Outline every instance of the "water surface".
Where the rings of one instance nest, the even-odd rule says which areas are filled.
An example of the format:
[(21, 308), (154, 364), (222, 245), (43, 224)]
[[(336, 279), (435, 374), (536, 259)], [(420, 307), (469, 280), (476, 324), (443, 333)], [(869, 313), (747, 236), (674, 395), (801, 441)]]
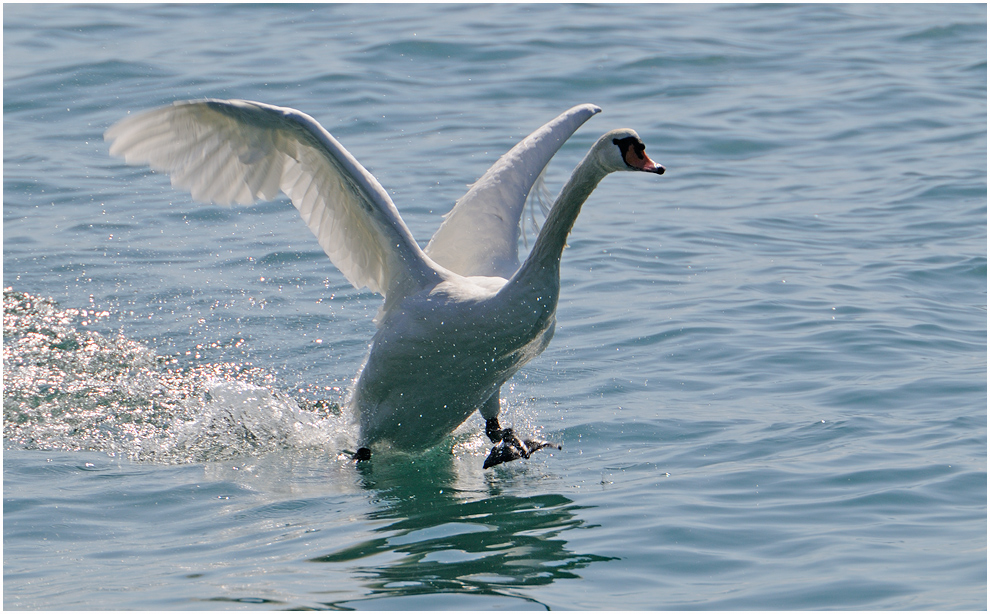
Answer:
[[(982, 609), (986, 607), (986, 7), (982, 5), (534, 5), (4, 6), (4, 607), (14, 609), (616, 609)], [(197, 97), (244, 98), (295, 107), (314, 116), (378, 177), (423, 245), (465, 188), (518, 140), (571, 105), (588, 102), (604, 107), (560, 150), (546, 176), (555, 191), (597, 136), (615, 127), (635, 128), (667, 175), (608, 177), (586, 204), (564, 253), (557, 333), (549, 349), (504, 387), (505, 422), (563, 444), (563, 449), (485, 471), (481, 418), (473, 417), (441, 447), (417, 457), (390, 457), (358, 468), (343, 455), (356, 436), (340, 406), (368, 346), (380, 297), (351, 287), (328, 261), (287, 200), (231, 209), (199, 205), (158, 174), (110, 158), (101, 133), (127, 113)]]

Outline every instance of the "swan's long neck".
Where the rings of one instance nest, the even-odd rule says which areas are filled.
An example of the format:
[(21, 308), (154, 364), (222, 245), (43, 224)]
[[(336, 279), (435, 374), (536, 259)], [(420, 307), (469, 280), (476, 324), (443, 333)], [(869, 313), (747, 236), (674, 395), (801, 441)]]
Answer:
[(529, 255), (510, 282), (528, 285), (538, 283), (537, 278), (548, 275), (559, 280), (559, 263), (567, 238), (584, 203), (599, 183), (609, 172), (601, 166), (591, 150), (575, 169), (554, 203), (549, 214)]

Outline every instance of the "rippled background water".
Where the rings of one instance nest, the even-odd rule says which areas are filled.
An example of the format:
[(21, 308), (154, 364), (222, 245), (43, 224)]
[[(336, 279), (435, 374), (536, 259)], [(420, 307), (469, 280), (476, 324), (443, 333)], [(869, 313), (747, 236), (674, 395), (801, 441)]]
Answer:
[[(727, 608), (986, 608), (986, 194), (986, 5), (556, 5), (48, 6), (7, 4), (4, 11), (4, 585), (4, 608), (281, 608), (438, 609)], [(163, 177), (109, 158), (101, 133), (128, 112), (202, 96), (248, 98), (298, 108), (316, 117), (380, 179), (424, 244), (457, 196), (519, 138), (571, 105), (590, 101), (605, 108), (560, 151), (547, 176), (556, 189), (598, 135), (614, 127), (634, 127), (669, 171), (664, 177), (610, 176), (587, 203), (565, 253), (556, 339), (507, 389), (507, 421), (561, 443), (564, 449), (486, 471), (477, 416), (435, 452), (357, 468), (338, 454), (354, 440), (338, 407), (366, 350), (380, 298), (348, 287), (285, 200), (232, 210), (194, 204)]]

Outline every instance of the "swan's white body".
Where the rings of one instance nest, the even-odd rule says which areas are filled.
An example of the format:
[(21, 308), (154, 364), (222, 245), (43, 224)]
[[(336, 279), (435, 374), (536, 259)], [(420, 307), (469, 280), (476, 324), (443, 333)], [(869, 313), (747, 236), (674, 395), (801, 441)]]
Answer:
[(362, 445), (386, 442), (405, 450), (432, 448), (476, 410), (497, 426), (500, 386), (546, 347), (553, 333), (559, 286), (559, 261), (564, 242), (584, 201), (605, 174), (618, 170), (664, 171), (645, 156), (640, 139), (630, 130), (613, 131), (602, 137), (576, 169), (553, 206), (528, 258), (520, 267), (518, 257), (519, 223), (527, 197), (549, 160), (577, 128), (601, 109), (590, 104), (573, 107), (536, 131), (503, 156), (457, 203), (424, 251), (416, 243), (385, 190), (372, 175), (311, 117), (295, 110), (246, 101), (184, 101), (122, 120), (106, 131), (111, 154), (170, 173), (174, 186), (188, 189), (195, 199), (223, 204), (247, 204), (286, 193), (331, 260), (356, 288), (367, 287), (386, 297), (367, 359), (359, 372), (348, 403), (360, 418)]

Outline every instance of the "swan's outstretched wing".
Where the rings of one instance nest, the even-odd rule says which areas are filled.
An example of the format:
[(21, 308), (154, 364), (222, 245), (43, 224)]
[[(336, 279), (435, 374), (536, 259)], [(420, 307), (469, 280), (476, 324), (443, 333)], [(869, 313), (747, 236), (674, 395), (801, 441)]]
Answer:
[(426, 253), (437, 263), (459, 274), (467, 276), (476, 275), (510, 278), (519, 266), (518, 251), (520, 220), (530, 190), (552, 157), (566, 140), (586, 121), (601, 110), (598, 106), (586, 104), (573, 107), (528, 136), (499, 159), (470, 189), (454, 206), (425, 249)]
[(406, 292), (430, 275), (432, 268), (380, 183), (313, 118), (296, 110), (242, 100), (182, 101), (127, 118), (110, 127), (103, 136), (112, 143), (110, 154), (121, 156), (130, 164), (146, 164), (170, 174), (172, 185), (189, 190), (195, 199), (225, 205), (233, 203), (246, 204), (275, 198), (281, 190), (288, 196), (329, 257), (355, 287), (367, 287), (386, 296), (393, 290)]

